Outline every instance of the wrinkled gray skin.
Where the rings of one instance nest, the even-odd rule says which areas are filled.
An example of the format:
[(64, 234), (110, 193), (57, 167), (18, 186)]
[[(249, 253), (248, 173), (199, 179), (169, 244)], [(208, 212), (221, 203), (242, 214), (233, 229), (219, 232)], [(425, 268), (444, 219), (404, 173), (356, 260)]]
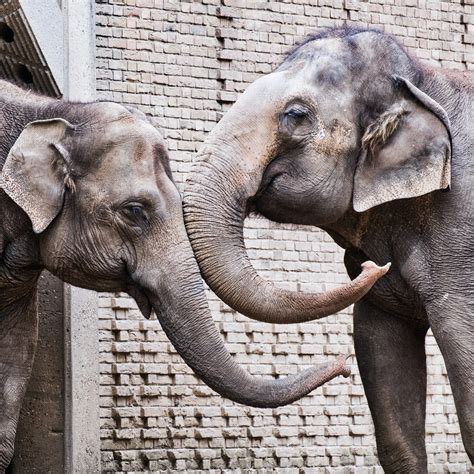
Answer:
[(348, 375), (344, 356), (287, 378), (266, 380), (252, 377), (231, 359), (211, 318), (200, 275), (184, 226), (180, 196), (170, 174), (167, 151), (159, 134), (146, 120), (144, 115), (112, 103), (75, 104), (38, 97), (0, 80), (0, 472), (4, 471), (12, 456), (19, 411), (32, 365), (37, 336), (36, 289), (39, 275), (44, 268), (71, 284), (99, 291), (126, 291), (134, 298), (147, 318), (153, 308), (172, 343), (188, 365), (211, 387), (223, 396), (244, 404), (263, 407), (284, 405), (300, 398), (318, 386), (338, 375)]
[(242, 235), (243, 219), (253, 210), (275, 221), (321, 226), (345, 249), (345, 262), (349, 275), (356, 278), (361, 263), (368, 258), (378, 263), (392, 262), (392, 268), (355, 307), (354, 334), (358, 364), (375, 425), (379, 459), (386, 472), (426, 473), (427, 463), (424, 436), (426, 387), (425, 334), (430, 327), (443, 354), (454, 396), (465, 448), (472, 461), (474, 454), (474, 304), (472, 243), (474, 239), (473, 82), (466, 74), (429, 69), (416, 63), (392, 37), (371, 30), (335, 29), (312, 38), (293, 50), (279, 68), (251, 85), (211, 133), (200, 152), (194, 174), (189, 178), (184, 200), (186, 228), (204, 277), (221, 299), (249, 316), (281, 323), (287, 310), (293, 323), (308, 317), (272, 297), (273, 288), (256, 275), (246, 255)]

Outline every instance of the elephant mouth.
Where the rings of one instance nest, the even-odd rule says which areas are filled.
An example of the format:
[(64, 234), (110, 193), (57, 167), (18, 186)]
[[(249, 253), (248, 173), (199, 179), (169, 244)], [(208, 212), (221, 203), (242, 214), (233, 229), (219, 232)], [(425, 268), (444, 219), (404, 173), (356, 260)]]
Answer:
[(251, 197), (247, 200), (246, 209), (246, 218), (252, 214), (261, 216), (265, 216), (265, 213), (263, 212), (264, 206), (262, 206), (262, 201), (271, 201), (272, 193), (272, 186), (276, 180), (284, 174), (283, 172), (277, 172), (270, 175), (266, 175), (262, 181), (258, 190), (255, 195)]
[(126, 291), (130, 296), (134, 298), (140, 311), (146, 319), (149, 319), (152, 313), (153, 308), (149, 298), (148, 297), (145, 292), (136, 285), (132, 283), (128, 286)]
[(266, 172), (265, 172), (258, 190), (254, 197), (257, 199), (264, 194), (270, 190), (275, 183), (276, 180), (285, 174), (285, 171), (279, 170), (278, 167), (271, 167), (271, 164)]

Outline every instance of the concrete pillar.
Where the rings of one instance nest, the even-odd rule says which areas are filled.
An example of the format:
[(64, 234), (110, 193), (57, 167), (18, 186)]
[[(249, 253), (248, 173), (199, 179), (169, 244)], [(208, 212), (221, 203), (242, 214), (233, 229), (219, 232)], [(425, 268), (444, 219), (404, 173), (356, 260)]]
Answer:
[(99, 348), (98, 325), (98, 293), (64, 284), (64, 297), (65, 334), (64, 338), (65, 358), (64, 366), (65, 370), (64, 451), (64, 472), (81, 474), (100, 472), (100, 422), (99, 399)]
[[(65, 285), (65, 367), (66, 371), (65, 410), (65, 471), (69, 473), (92, 473), (100, 471), (99, 356), (98, 315), (98, 294), (94, 292)], [(95, 100), (95, 0), (63, 0), (62, 4), (64, 17), (65, 86), (64, 97), (68, 100), (83, 102)]]
[[(39, 290), (39, 315), (40, 319), (39, 340), (32, 377), (21, 414), (15, 449), (15, 457), (9, 471), (16, 473), (91, 473), (100, 472), (99, 368), (98, 305), (97, 293), (66, 285), (45, 271), (41, 278)], [(51, 44), (51, 48), (56, 49), (64, 65), (63, 97), (75, 101), (90, 101), (95, 99), (95, 37), (94, 0), (61, 0), (63, 16), (62, 33), (56, 40), (62, 42), (60, 46)]]
[(63, 8), (65, 30), (64, 39), (65, 65), (65, 84), (64, 97), (69, 100), (87, 102), (95, 99), (95, 18), (95, 4), (94, 0), (62, 0)]

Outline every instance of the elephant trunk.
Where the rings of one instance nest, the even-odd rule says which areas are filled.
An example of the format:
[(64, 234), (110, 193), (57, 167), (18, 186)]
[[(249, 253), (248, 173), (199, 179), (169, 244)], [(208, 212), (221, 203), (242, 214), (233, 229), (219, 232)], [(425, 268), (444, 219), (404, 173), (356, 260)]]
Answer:
[[(319, 294), (302, 293), (281, 289), (258, 275), (251, 263), (245, 249), (243, 227), (249, 202), (259, 189), (263, 174), (275, 148), (278, 100), (265, 95), (274, 87), (265, 87), (265, 83), (272, 79), (270, 75), (252, 84), (211, 133), (198, 155), (196, 164), (186, 186), (184, 200), (185, 223), (194, 252), (204, 278), (210, 287), (222, 300), (241, 313), (259, 321), (274, 323), (298, 323), (318, 319), (335, 313), (356, 302), (366, 294), (377, 280), (387, 272), (389, 266), (379, 267), (372, 262), (365, 262), (362, 266), (362, 273), (353, 281), (334, 290)], [(289, 82), (279, 79), (276, 83), (284, 84)]]
[[(146, 249), (146, 268), (138, 268), (132, 276), (135, 282), (146, 295), (155, 311), (163, 329), (173, 345), (189, 367), (209, 386), (222, 396), (242, 404), (258, 407), (275, 407), (285, 405), (297, 400), (324, 383), (339, 375), (349, 376), (350, 370), (344, 365), (345, 359), (342, 355), (332, 363), (324, 364), (281, 379), (264, 379), (251, 376), (234, 361), (226, 349), (222, 339), (211, 317), (200, 274), (180, 215), (175, 224), (171, 225), (167, 244), (163, 240), (152, 248)], [(160, 254), (156, 261), (150, 264), (151, 256)], [(162, 231), (161, 240), (166, 233)]]

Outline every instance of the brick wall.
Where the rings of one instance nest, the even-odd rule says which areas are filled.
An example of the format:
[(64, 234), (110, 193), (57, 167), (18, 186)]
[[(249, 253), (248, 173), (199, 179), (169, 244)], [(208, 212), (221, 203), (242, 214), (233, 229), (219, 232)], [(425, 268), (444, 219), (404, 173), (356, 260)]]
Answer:
[[(321, 28), (349, 22), (379, 27), (396, 35), (416, 56), (436, 66), (473, 70), (474, 9), (472, 0), (437, 1), (433, 0), (344, 0), (281, 1), (207, 0), (200, 2), (147, 0), (97, 0), (97, 69), (99, 98), (135, 105), (149, 115), (165, 137), (171, 153), (173, 173), (180, 187), (189, 171), (193, 156), (207, 133), (249, 83), (271, 69), (297, 40)], [(100, 301), (102, 464), (104, 471), (219, 470), (251, 469), (288, 472), (379, 472), (371, 420), (354, 358), (351, 379), (337, 379), (290, 406), (272, 410), (246, 408), (223, 399), (197, 380), (173, 349), (156, 320), (144, 321), (131, 298), (121, 295), (102, 294)], [(350, 310), (319, 322), (285, 327), (256, 323), (234, 313), (209, 292), (211, 310), (232, 355), (253, 374), (265, 376), (292, 373), (345, 351), (353, 353)], [(288, 288), (318, 291), (346, 281), (341, 251), (321, 230), (279, 225), (260, 219), (248, 220), (245, 233), (250, 256), (259, 272)], [(431, 472), (468, 472), (468, 463), (462, 444), (444, 364), (432, 336), (427, 340), (428, 366), (427, 444)]]

